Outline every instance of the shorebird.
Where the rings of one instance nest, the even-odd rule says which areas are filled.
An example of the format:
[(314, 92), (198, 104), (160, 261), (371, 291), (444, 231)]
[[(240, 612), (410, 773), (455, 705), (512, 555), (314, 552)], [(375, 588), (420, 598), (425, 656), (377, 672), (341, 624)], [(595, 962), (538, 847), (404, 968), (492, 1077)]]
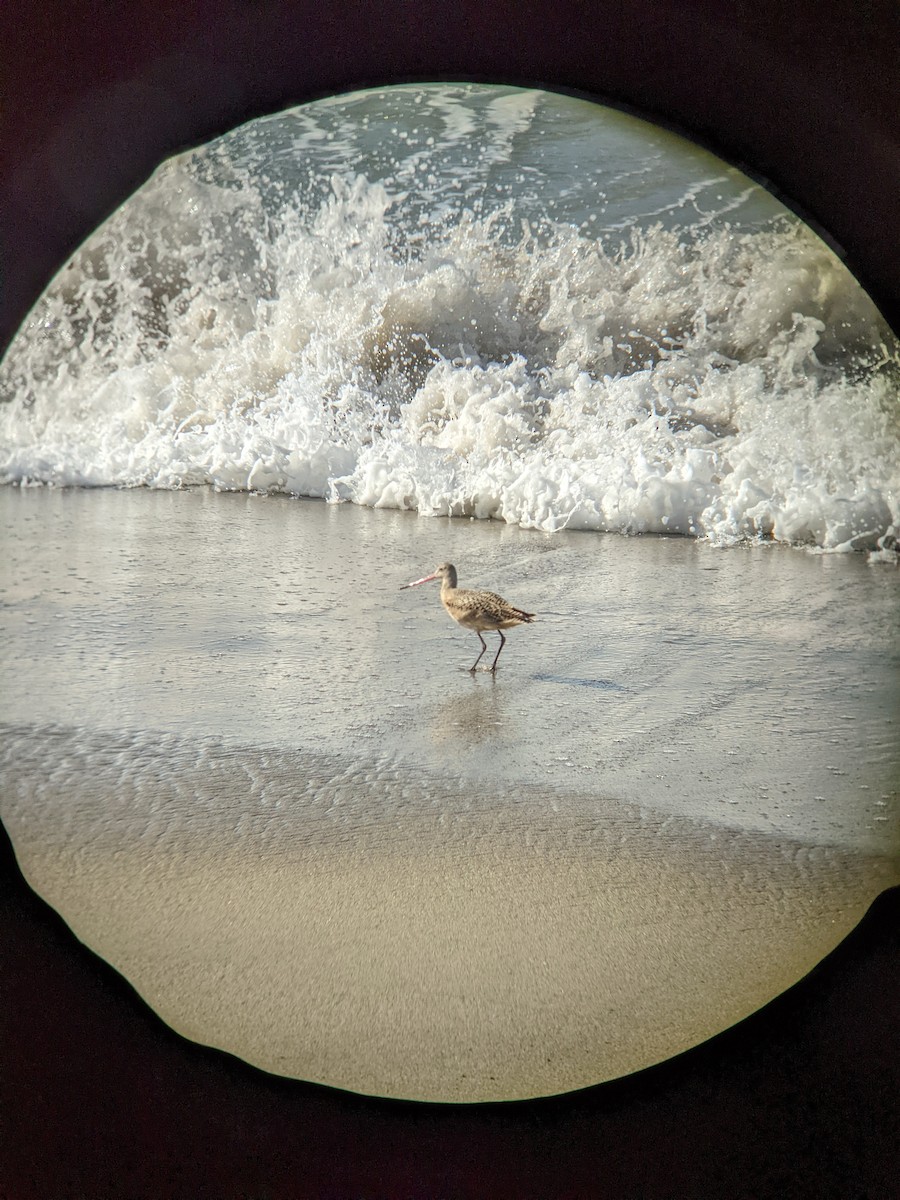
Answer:
[(495, 672), (500, 654), (506, 641), (503, 631), (523, 623), (531, 623), (536, 615), (515, 607), (494, 592), (457, 588), (457, 570), (453, 564), (443, 563), (431, 574), (401, 587), (401, 591), (437, 579), (441, 579), (440, 599), (449, 615), (459, 624), (476, 632), (482, 647), (481, 651), (469, 671), (474, 674), (481, 658), (488, 648), (482, 636), (482, 631), (498, 631), (500, 638), (500, 645), (490, 668), (490, 672)]

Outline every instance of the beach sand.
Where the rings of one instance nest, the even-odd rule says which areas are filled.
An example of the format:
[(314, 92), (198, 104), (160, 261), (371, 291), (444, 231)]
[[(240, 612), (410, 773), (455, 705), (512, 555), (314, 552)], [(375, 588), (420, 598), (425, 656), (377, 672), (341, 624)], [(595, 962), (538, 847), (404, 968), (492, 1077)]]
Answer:
[[(768, 548), (718, 550), (679, 539), (536, 534), (504, 526), (239, 494), (5, 490), (3, 725), (0, 806), (25, 874), (80, 938), (115, 965), (174, 1029), (275, 1072), (378, 1095), (445, 1101), (496, 1100), (550, 1094), (620, 1076), (685, 1050), (748, 1015), (803, 976), (849, 932), (882, 889), (899, 881), (895, 744), (897, 572), (854, 558)], [(512, 631), (497, 676), (467, 674), (478, 640), (451, 625), (433, 589), (398, 590), (449, 557), (466, 585), (491, 587), (540, 616), (536, 626)]]

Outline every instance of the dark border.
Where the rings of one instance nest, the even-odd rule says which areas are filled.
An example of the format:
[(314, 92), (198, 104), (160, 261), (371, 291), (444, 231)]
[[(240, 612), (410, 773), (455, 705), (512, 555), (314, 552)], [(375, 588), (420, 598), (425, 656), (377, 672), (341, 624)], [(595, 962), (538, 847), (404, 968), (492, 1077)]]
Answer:
[(254, 117), (313, 97), (379, 83), (429, 79), (457, 79), (547, 86), (608, 99), (684, 132), (769, 183), (782, 199), (825, 230), (896, 330), (900, 322), (900, 130), (896, 99), (900, 37), (900, 6), (893, 0), (754, 0), (489, 0), (183, 0), (121, 0), (111, 5), (88, 0), (5, 0), (0, 15), (5, 80), (0, 135), (0, 211), (2, 215), (0, 345), (4, 345), (48, 279), (83, 238), (167, 156)]
[[(628, 1079), (554, 1099), (507, 1105), (445, 1107), (379, 1101), (266, 1076), (225, 1055), (184, 1042), (159, 1022), (121, 978), (77, 943), (58, 917), (27, 888), (5, 839), (0, 845), (0, 949), (2, 953), (0, 1196), (5, 1200), (339, 1197), (343, 1200), (450, 1200), (457, 1197), (724, 1197), (892, 1197), (900, 1174), (896, 1011), (900, 892), (883, 896), (857, 931), (807, 979), (753, 1018), (684, 1056)], [(5, 344), (44, 285), (81, 240), (169, 154), (265, 112), (333, 91), (417, 79), (464, 79), (549, 86), (604, 98), (685, 132), (765, 180), (827, 233), (895, 328), (900, 330), (900, 125), (897, 114), (900, 8), (894, 0), (755, 0), (457, 0), (159, 0), (155, 3), (6, 0), (0, 10), (0, 345)]]

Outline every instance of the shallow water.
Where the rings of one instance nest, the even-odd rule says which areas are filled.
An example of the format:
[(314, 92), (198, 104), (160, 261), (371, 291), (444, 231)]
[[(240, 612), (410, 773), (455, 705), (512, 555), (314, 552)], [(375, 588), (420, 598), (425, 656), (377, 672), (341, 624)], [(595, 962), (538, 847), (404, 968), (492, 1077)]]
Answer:
[[(509, 526), (243, 494), (7, 489), (0, 494), (5, 542), (1, 807), (25, 874), (82, 938), (120, 969), (174, 1028), (275, 1071), (377, 1094), (455, 1101), (543, 1095), (627, 1073), (691, 1046), (751, 1012), (804, 974), (846, 935), (881, 889), (898, 881), (895, 621), (898, 572), (853, 556), (707, 547), (687, 539), (533, 533)], [(497, 676), (467, 674), (478, 641), (449, 622), (434, 591), (398, 588), (449, 557), (467, 584), (490, 586), (538, 613), (536, 625), (511, 631)]]
[[(443, 520), (264, 497), (8, 489), (0, 494), (6, 518), (4, 711), (23, 724), (145, 731), (353, 755), (364, 751), (416, 768), (422, 789), (443, 776), (579, 791), (769, 833), (878, 851), (888, 846), (894, 830), (884, 818), (897, 779), (896, 571), (857, 558), (739, 549), (723, 554), (685, 539), (542, 535), (492, 523)], [(446, 559), (456, 560), (462, 585), (491, 587), (540, 616), (536, 625), (511, 631), (496, 679), (466, 672), (481, 647), (445, 617), (435, 587), (400, 592), (401, 585)]]

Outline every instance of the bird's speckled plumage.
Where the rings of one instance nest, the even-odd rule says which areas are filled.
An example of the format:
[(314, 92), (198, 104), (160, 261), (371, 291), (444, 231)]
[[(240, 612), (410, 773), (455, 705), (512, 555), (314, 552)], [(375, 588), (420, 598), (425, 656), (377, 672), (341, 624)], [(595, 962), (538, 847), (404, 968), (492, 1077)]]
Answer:
[(408, 588), (440, 578), (441, 582), (440, 598), (448, 614), (459, 624), (476, 632), (483, 648), (469, 671), (474, 672), (487, 647), (481, 635), (482, 631), (497, 631), (500, 637), (500, 645), (490, 668), (491, 673), (496, 670), (498, 660), (506, 640), (502, 631), (524, 623), (534, 622), (535, 615), (512, 605), (496, 593), (484, 590), (463, 589), (457, 586), (457, 570), (453, 564), (443, 563), (430, 575), (403, 586)]

